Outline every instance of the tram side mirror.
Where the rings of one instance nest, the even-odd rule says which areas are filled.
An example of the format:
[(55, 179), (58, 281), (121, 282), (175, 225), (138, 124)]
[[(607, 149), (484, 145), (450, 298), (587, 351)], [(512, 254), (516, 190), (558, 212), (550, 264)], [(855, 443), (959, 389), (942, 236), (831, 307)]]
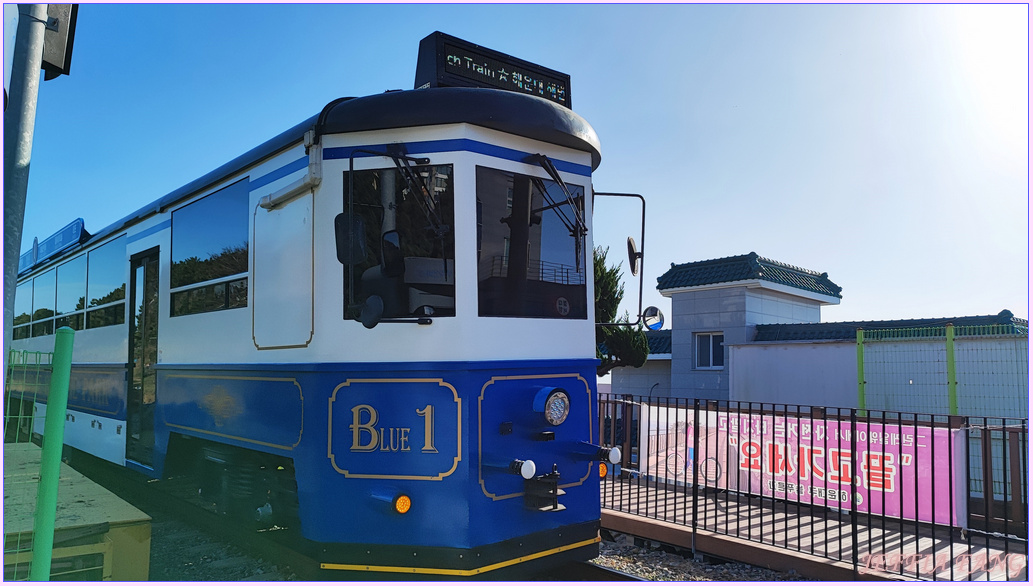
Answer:
[(383, 317), (384, 311), (384, 300), (378, 295), (370, 295), (363, 304), (360, 311), (359, 321), (368, 329), (372, 329), (380, 322)]
[(633, 276), (637, 276), (640, 269), (641, 260), (643, 256), (643, 253), (638, 251), (633, 237), (628, 237), (627, 244), (630, 271)]
[(643, 322), (647, 329), (654, 331), (659, 330), (664, 326), (664, 317), (661, 311), (656, 306), (649, 306), (644, 311), (642, 316)]
[(355, 216), (351, 217), (344, 212), (335, 216), (335, 229), (337, 256), (342, 265), (351, 267), (360, 263), (366, 258), (364, 221), (359, 217)]
[(403, 274), (405, 269), (404, 258), (402, 254), (399, 235), (397, 231), (389, 231), (383, 235), (381, 248), (382, 260), (381, 264), (382, 272), (385, 277), (397, 277)]

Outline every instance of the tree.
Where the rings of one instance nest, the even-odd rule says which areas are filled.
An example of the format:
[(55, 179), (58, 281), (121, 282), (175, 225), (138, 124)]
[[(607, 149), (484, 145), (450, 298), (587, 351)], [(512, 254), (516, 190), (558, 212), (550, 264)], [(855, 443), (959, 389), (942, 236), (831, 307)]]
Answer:
[[(639, 368), (645, 364), (649, 352), (647, 339), (641, 325), (633, 327), (596, 326), (597, 357), (601, 362), (597, 369), (597, 375), (602, 376), (610, 372), (613, 368), (627, 366)], [(622, 272), (618, 264), (607, 268), (606, 259), (609, 248), (596, 247), (594, 251), (595, 305), (597, 323), (611, 323), (616, 321), (617, 310), (624, 294), (624, 288), (621, 282)], [(620, 321), (628, 321), (629, 317), (626, 311)]]

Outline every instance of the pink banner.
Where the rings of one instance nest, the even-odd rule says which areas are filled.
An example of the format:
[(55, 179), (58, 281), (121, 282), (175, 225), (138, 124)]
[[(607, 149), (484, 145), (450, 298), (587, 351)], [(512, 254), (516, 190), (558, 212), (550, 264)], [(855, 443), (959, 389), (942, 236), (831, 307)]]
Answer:
[(648, 438), (646, 472), (661, 479), (692, 482), (695, 463), (700, 459), (699, 482), (710, 487), (850, 510), (852, 499), (858, 512), (965, 527), (966, 515), (966, 466), (963, 431), (918, 424), (868, 423), (820, 419), (803, 416), (699, 411), (698, 421), (692, 409), (660, 409), (643, 405), (643, 436)]

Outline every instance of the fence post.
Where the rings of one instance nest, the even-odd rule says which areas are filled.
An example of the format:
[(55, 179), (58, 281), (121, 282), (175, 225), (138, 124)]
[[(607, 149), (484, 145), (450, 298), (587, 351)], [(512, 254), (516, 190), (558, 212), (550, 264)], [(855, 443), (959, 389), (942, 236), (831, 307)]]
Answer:
[(946, 324), (946, 353), (948, 384), (948, 403), (950, 415), (958, 415), (957, 391), (956, 368), (954, 346), (954, 327), (952, 323)]
[(68, 327), (61, 327), (56, 332), (55, 347), (42, 446), (40, 473), (34, 520), (32, 555), (29, 577), (31, 581), (49, 581), (50, 576), (62, 448), (69, 387), (74, 330)]
[(858, 392), (858, 407), (862, 416), (866, 416), (865, 376), (864, 369), (864, 330), (858, 327), (856, 336), (857, 350), (857, 370)]
[[(859, 555), (858, 532), (858, 516), (856, 492), (857, 488), (852, 478), (847, 478), (850, 486), (851, 551), (853, 580), (859, 580)], [(851, 408), (850, 423), (850, 448), (851, 460), (855, 451), (853, 446), (857, 443), (857, 423), (858, 411)], [(859, 339), (862, 331), (858, 330)]]
[(699, 410), (701, 402), (699, 398), (694, 398), (693, 419), (692, 473), (692, 518), (691, 551), (694, 561), (700, 561), (701, 557), (698, 553), (696, 547), (696, 538), (698, 527), (699, 476), (700, 462), (699, 442), (700, 428)]

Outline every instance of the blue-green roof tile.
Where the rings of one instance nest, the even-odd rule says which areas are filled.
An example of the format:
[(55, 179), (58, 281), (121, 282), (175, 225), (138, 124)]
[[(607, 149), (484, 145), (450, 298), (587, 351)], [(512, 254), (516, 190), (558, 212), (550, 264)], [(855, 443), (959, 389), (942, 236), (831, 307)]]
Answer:
[(762, 280), (832, 297), (841, 298), (842, 288), (829, 280), (827, 273), (821, 273), (760, 257), (755, 251), (745, 255), (687, 263), (678, 265), (672, 264), (671, 269), (658, 278), (657, 290), (661, 290), (726, 283), (748, 280)]
[(656, 331), (646, 331), (646, 336), (649, 347), (649, 355), (668, 354), (672, 354), (671, 330), (658, 330)]
[(783, 324), (765, 324), (756, 326), (755, 342), (805, 341), (855, 341), (857, 329), (872, 330), (915, 330), (915, 336), (943, 336), (936, 330), (952, 323), (957, 328), (970, 328), (977, 333), (983, 328), (996, 334), (1021, 335), (1028, 335), (1028, 320), (1017, 318), (1007, 309), (996, 315), (876, 321), (831, 322), (817, 323)]

